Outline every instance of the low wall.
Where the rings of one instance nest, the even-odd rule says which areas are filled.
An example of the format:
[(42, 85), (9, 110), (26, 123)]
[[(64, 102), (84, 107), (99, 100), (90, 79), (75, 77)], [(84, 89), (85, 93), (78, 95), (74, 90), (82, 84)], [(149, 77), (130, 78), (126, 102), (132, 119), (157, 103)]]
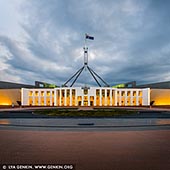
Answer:
[(151, 89), (150, 100), (151, 102), (154, 101), (153, 106), (166, 106), (170, 105), (170, 89)]
[(19, 89), (0, 89), (0, 105), (3, 106), (11, 106), (13, 103), (15, 106), (19, 106), (18, 105), (17, 101), (21, 101), (21, 90)]

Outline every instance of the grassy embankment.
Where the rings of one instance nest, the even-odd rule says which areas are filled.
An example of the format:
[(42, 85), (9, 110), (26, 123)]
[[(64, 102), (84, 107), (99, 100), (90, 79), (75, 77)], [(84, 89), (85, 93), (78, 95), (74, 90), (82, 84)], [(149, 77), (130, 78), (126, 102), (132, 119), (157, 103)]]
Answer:
[(39, 110), (35, 111), (35, 114), (39, 114), (51, 116), (54, 117), (52, 116), (63, 117), (113, 117), (118, 116), (129, 115), (136, 114), (136, 111), (127, 110), (121, 109), (102, 109), (86, 110), (69, 109), (50, 109), (48, 110)]

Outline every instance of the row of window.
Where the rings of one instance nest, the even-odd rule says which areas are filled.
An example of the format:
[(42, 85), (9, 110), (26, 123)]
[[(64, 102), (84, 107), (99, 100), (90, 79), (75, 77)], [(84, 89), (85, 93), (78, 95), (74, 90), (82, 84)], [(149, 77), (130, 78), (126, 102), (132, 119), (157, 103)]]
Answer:
[(142, 96), (142, 91), (127, 91), (125, 94), (125, 91), (117, 91), (117, 96)]
[(50, 96), (52, 94), (53, 97), (54, 95), (54, 91), (38, 91), (32, 92), (34, 91), (29, 91), (29, 96), (33, 96), (34, 93), (34, 96), (40, 96), (38, 95), (43, 96), (46, 94), (46, 96)]
[[(142, 96), (142, 91), (126, 91), (128, 92), (122, 91), (117, 91), (117, 96)], [(30, 91), (29, 94), (29, 96), (33, 96), (34, 93), (34, 96), (40, 96), (38, 95), (42, 96), (46, 95), (47, 96), (52, 96), (50, 95), (54, 96), (54, 91), (34, 91), (36, 92)], [(106, 93), (105, 90), (102, 90), (101, 92), (102, 96), (106, 96), (109, 97), (110, 95), (110, 90), (106, 90)], [(100, 96), (100, 91), (98, 88), (96, 91), (96, 96)], [(65, 90), (61, 90), (61, 95), (63, 98), (65, 95)], [(66, 95), (67, 97), (70, 96), (70, 90), (66, 90)], [(88, 90), (86, 89), (84, 89), (84, 95), (87, 95), (88, 94)], [(73, 89), (72, 92), (72, 96), (75, 96), (75, 89)], [(115, 95), (115, 91), (113, 90), (112, 89), (111, 95), (113, 96)], [(58, 89), (57, 91), (57, 95), (60, 96), (60, 92)]]
[[(37, 101), (36, 100), (34, 104), (33, 103), (33, 102), (31, 99), (29, 102), (29, 105), (48, 105), (50, 106), (50, 105), (54, 106), (54, 102), (51, 103), (50, 101), (45, 101), (47, 102), (41, 101), (40, 103)], [(129, 101), (128, 100), (126, 104), (125, 103), (124, 101), (120, 101), (122, 102), (117, 102), (117, 106), (121, 105), (136, 105), (138, 103), (138, 105), (142, 105), (142, 101), (137, 101), (137, 102), (136, 104), (136, 101), (132, 101), (132, 103)], [(87, 105), (88, 103), (88, 101), (83, 101), (78, 101), (78, 105), (81, 106), (83, 102), (84, 102), (84, 105)], [(105, 103), (105, 102), (102, 101), (101, 104), (103, 107), (105, 104), (110, 105), (110, 102)], [(62, 106), (64, 106), (64, 101), (61, 101), (59, 105), (59, 103), (57, 103), (58, 107), (61, 103)], [(94, 105), (94, 101), (90, 101), (90, 106), (93, 106)], [(98, 101), (96, 101), (96, 106), (100, 106), (100, 102)], [(66, 105), (68, 106), (70, 105), (70, 101), (66, 102)], [(72, 101), (72, 106), (75, 106), (75, 101)], [(111, 105), (114, 105), (114, 102), (112, 102)]]

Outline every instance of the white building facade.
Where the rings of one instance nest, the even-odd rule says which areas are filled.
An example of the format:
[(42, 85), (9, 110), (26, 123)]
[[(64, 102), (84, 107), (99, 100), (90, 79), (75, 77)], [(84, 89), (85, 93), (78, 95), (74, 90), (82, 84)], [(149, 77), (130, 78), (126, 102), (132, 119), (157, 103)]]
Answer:
[(40, 88), (34, 89), (22, 88), (21, 91), (21, 100), (22, 106), (54, 106), (58, 107), (77, 106), (149, 106), (150, 104), (150, 89), (148, 88), (143, 89), (125, 88), (100, 87), (91, 87), (87, 88), (77, 87), (61, 87), (57, 88)]

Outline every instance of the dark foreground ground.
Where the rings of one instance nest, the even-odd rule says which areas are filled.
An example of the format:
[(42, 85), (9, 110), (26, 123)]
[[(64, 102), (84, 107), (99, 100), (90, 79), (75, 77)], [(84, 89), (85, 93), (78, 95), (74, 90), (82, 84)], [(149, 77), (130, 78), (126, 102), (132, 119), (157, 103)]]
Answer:
[[(131, 127), (125, 127), (122, 129), (107, 129), (103, 130), (96, 128), (81, 130), (76, 129), (64, 130), (46, 127), (45, 131), (42, 127), (35, 128), (19, 127), (4, 125), (0, 125), (0, 169), (2, 169), (3, 165), (20, 164), (48, 164), (46, 165), (55, 164), (74, 164), (76, 170), (170, 170), (170, 130), (169, 126), (141, 127), (143, 128)], [(18, 123), (40, 121), (41, 123), (44, 121), (50, 122), (49, 117), (44, 115), (38, 115), (32, 114), (32, 111), (9, 111), (0, 113), (0, 121), (4, 121), (20, 122)], [(131, 121), (130, 117), (136, 122), (136, 118), (147, 119), (156, 120), (156, 118), (161, 118), (169, 125), (170, 112), (161, 111), (140, 111), (139, 113), (130, 116), (128, 121)], [(57, 122), (58, 118), (56, 116), (53, 123)], [(88, 120), (92, 122), (92, 119)]]
[(71, 164), (75, 164), (77, 170), (166, 170), (170, 169), (170, 130), (124, 131), (119, 131), (99, 132), (94, 131), (88, 132), (47, 131), (34, 131), (0, 130), (0, 160), (1, 164)]

